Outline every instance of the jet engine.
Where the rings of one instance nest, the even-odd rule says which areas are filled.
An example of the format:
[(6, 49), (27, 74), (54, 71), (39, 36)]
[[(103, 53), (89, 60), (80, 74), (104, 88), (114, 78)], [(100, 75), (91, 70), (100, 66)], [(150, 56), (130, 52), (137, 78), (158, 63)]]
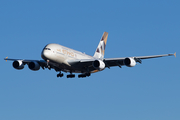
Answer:
[(35, 61), (31, 62), (28, 64), (29, 69), (34, 70), (35, 71), (40, 69), (40, 65)]
[(21, 60), (18, 60), (14, 61), (12, 65), (13, 65), (14, 68), (20, 70), (24, 68), (24, 65), (22, 61)]
[(95, 69), (102, 70), (105, 68), (105, 63), (103, 61), (99, 60), (95, 60), (93, 63), (93, 66)]
[(124, 64), (129, 67), (134, 67), (136, 64), (136, 60), (135, 62), (134, 58), (128, 57), (130, 58), (125, 58), (124, 60)]

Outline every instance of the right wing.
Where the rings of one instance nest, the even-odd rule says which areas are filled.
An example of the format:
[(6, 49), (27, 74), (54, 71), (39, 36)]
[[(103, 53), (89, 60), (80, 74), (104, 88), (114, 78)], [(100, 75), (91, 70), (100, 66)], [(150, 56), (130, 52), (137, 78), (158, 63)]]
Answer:
[[(34, 60), (20, 59), (11, 59), (7, 57), (3, 60), (15, 61), (13, 63), (13, 67), (17, 69), (23, 69), (24, 67), (24, 65), (31, 63), (35, 63), (34, 66), (35, 68), (36, 66), (36, 68), (32, 70), (36, 70), (40, 68), (41, 66), (44, 70), (44, 67), (47, 67), (47, 62), (43, 60)], [(37, 62), (38, 64), (39, 65), (36, 64)]]
[(43, 69), (47, 68), (50, 69), (52, 68), (56, 70), (56, 71), (60, 71), (60, 70), (55, 63), (48, 62), (44, 60), (35, 60), (21, 59), (11, 59), (7, 57), (3, 60), (15, 61), (13, 62), (13, 66), (14, 68), (19, 70), (24, 68), (24, 65), (26, 65), (26, 63), (31, 70), (35, 70), (35, 71), (40, 69), (40, 67)]

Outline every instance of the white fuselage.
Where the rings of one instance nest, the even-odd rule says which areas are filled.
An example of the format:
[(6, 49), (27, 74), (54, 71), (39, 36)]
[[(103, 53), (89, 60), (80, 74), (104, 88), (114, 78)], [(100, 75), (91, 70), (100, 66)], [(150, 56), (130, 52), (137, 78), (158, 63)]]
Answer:
[[(47, 61), (48, 60), (53, 63), (56, 64), (57, 67), (62, 68), (62, 71), (68, 72), (72, 69), (70, 64), (66, 61), (74, 60), (87, 59), (94, 59), (93, 57), (78, 51), (68, 48), (58, 44), (49, 44), (45, 46), (41, 54), (41, 57), (45, 60)], [(75, 70), (77, 71), (73, 71), (79, 73), (82, 71)]]

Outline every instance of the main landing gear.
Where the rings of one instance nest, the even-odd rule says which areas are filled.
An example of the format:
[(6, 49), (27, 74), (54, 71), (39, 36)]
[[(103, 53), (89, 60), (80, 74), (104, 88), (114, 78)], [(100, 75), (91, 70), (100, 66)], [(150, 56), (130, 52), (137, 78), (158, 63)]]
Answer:
[(89, 77), (91, 74), (89, 73), (81, 73), (83, 74), (79, 74), (78, 77), (79, 78)]
[[(67, 75), (67, 78), (74, 78), (75, 76), (75, 74), (69, 73), (71, 74)], [(57, 74), (57, 77), (63, 77), (64, 75), (64, 74), (60, 72), (61, 73)]]
[(57, 74), (57, 77), (63, 77), (63, 73), (59, 72), (61, 73)]
[(67, 78), (74, 78), (75, 76), (75, 74), (70, 73), (72, 74), (67, 75)]
[[(89, 77), (91, 74), (89, 73), (81, 73), (83, 74), (79, 74), (78, 77), (79, 78)], [(75, 74), (69, 73), (71, 74), (67, 75), (67, 78), (74, 78), (75, 76)], [(57, 77), (63, 77), (63, 73), (59, 72), (61, 73), (57, 74)]]

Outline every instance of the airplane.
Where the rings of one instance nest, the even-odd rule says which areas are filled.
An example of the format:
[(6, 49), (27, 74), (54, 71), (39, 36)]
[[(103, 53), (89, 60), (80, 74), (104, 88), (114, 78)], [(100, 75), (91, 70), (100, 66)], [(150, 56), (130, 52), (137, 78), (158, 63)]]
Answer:
[(67, 75), (67, 78), (74, 78), (75, 76), (76, 75), (72, 73), (79, 73), (78, 78), (79, 78), (89, 77), (92, 73), (96, 73), (97, 72), (102, 71), (106, 68), (115, 67), (113, 66), (118, 66), (122, 69), (122, 66), (133, 67), (138, 63), (142, 63), (142, 60), (146, 59), (162, 57), (169, 56), (175, 56), (176, 58), (176, 52), (173, 54), (167, 54), (159, 55), (130, 57), (112, 58), (104, 58), (106, 43), (107, 43), (108, 33), (104, 32), (101, 38), (97, 48), (94, 54), (94, 56), (91, 56), (86, 54), (67, 47), (57, 44), (54, 43), (48, 44), (44, 47), (41, 53), (41, 56), (43, 60), (37, 60), (17, 59), (10, 59), (7, 57), (3, 60), (9, 60), (14, 62), (12, 64), (15, 69), (19, 70), (23, 69), (25, 65), (28, 65), (29, 69), (35, 71), (39, 70), (41, 68), (43, 69), (48, 68), (49, 70), (53, 69), (57, 72), (59, 72), (56, 77), (63, 77), (63, 73), (61, 72), (67, 72), (71, 73)]

